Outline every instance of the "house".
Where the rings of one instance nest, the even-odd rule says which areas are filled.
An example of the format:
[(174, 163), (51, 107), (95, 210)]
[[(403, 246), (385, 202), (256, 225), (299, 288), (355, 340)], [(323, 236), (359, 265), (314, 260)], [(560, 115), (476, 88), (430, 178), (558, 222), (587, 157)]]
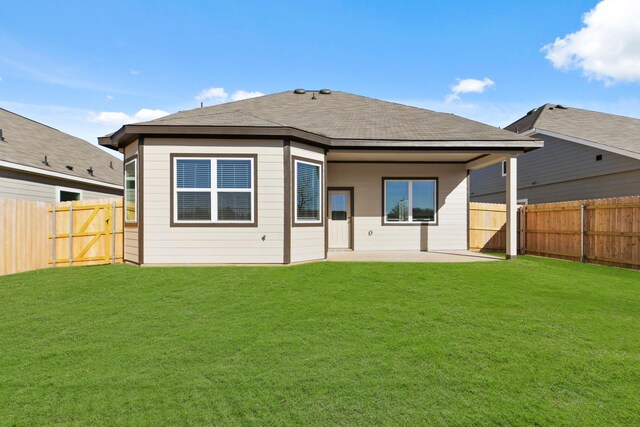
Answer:
[(0, 109), (0, 199), (15, 199), (52, 202), (113, 197), (123, 195), (122, 176), (122, 161), (88, 142), (1, 108)]
[(468, 171), (507, 159), (511, 197), (509, 255), (515, 257), (515, 184), (517, 156), (543, 145), (540, 141), (451, 115), (326, 89), (318, 91), (296, 90), (178, 113), (147, 122), (123, 126), (113, 134), (98, 139), (102, 145), (124, 152), (126, 192), (125, 259), (133, 263), (154, 265), (240, 263), (283, 264), (324, 259), (329, 250), (375, 250), (402, 251), (467, 250)]
[[(552, 104), (546, 104), (529, 112), (505, 128), (519, 135), (527, 135), (544, 141), (544, 148), (530, 152), (519, 159), (518, 196), (520, 203), (539, 203), (611, 197), (635, 196), (640, 194), (640, 119), (621, 116)], [(505, 203), (505, 165), (496, 164), (471, 173), (471, 201)]]

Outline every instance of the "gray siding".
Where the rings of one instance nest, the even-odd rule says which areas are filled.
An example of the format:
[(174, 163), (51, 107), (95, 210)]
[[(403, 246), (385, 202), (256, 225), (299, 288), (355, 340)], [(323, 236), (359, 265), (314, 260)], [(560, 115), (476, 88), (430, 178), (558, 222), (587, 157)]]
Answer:
[(122, 196), (122, 190), (102, 188), (95, 186), (55, 178), (26, 174), (16, 171), (4, 169), (0, 169), (0, 199), (14, 199), (36, 201), (41, 201), (51, 203), (56, 203), (56, 186), (82, 190), (84, 200), (92, 199), (109, 198)]
[[(544, 136), (545, 147), (526, 154), (518, 159), (518, 199), (528, 199), (528, 203), (536, 203), (609, 197), (633, 196), (640, 194), (640, 161), (631, 158), (556, 138)], [(505, 177), (501, 177), (501, 165), (497, 164), (471, 173), (471, 201), (505, 203)], [(602, 155), (602, 161), (596, 161), (596, 155)]]

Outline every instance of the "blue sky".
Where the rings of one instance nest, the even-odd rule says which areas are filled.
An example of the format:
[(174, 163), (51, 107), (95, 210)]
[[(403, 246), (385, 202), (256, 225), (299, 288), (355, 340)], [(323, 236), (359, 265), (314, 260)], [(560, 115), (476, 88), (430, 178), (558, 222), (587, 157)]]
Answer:
[[(105, 1), (101, 2), (63, 1), (0, 2), (0, 106), (94, 142), (97, 136), (117, 129), (123, 122), (196, 107), (246, 96), (252, 92), (271, 93), (294, 88), (329, 88), (448, 112), (503, 127), (535, 106), (550, 102), (640, 117), (639, 63), (623, 59), (637, 59), (638, 33), (634, 28), (640, 17), (612, 26), (624, 33), (614, 35), (603, 19), (585, 24), (584, 15), (598, 5), (598, 0), (480, 1), (432, 0), (393, 2), (360, 1), (284, 2), (248, 1)], [(623, 21), (632, 11), (614, 15), (632, 0), (604, 0), (612, 4), (597, 15)], [(543, 47), (583, 29), (576, 38), (557, 45), (555, 63)], [(607, 40), (625, 39), (629, 39), (616, 58), (609, 57), (617, 50), (606, 47)], [(591, 47), (605, 41), (601, 52)]]

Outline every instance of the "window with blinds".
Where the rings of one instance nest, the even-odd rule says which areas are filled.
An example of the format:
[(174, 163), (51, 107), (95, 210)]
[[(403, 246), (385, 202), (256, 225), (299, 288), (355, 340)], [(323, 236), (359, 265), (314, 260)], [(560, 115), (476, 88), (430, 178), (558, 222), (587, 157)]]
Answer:
[(255, 187), (253, 172), (253, 158), (217, 158), (175, 158), (175, 195), (174, 218), (176, 222), (251, 223), (255, 217), (253, 204)]
[(136, 208), (137, 204), (137, 186), (136, 181), (137, 163), (137, 159), (133, 159), (125, 163), (125, 195), (124, 199), (125, 221), (130, 222), (135, 222), (137, 218)]
[(295, 222), (300, 223), (321, 223), (321, 176), (320, 165), (303, 161), (295, 160)]

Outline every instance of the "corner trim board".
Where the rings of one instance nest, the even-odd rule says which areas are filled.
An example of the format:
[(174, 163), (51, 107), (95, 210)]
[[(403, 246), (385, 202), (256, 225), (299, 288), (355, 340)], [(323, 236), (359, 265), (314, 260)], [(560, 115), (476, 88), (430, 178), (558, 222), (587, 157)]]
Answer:
[(283, 179), (284, 191), (284, 221), (283, 263), (287, 265), (291, 263), (291, 212), (292, 208), (291, 199), (291, 191), (292, 187), (291, 178), (291, 141), (286, 137), (283, 142), (283, 171), (284, 175)]

